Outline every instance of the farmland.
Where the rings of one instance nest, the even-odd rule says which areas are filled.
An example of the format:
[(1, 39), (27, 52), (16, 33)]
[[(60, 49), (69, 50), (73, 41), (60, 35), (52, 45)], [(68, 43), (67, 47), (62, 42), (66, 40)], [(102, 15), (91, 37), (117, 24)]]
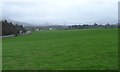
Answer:
[(33, 32), (32, 34), (21, 36), (9, 38), (6, 38), (2, 40), (3, 50), (2, 48), (3, 54), (3, 64), (2, 69), (5, 70), (69, 70), (109, 70), (118, 69), (118, 33), (117, 29), (86, 29), (82, 30), (80, 29), (76, 29), (74, 30), (53, 30), (43, 31)]
[(2, 69), (2, 39), (0, 37), (0, 72)]

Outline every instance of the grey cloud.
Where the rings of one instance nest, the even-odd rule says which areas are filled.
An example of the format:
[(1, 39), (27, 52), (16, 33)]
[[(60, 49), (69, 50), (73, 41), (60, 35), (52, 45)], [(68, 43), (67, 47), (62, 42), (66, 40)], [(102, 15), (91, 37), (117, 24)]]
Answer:
[(114, 3), (114, 0), (112, 4), (112, 2), (106, 2), (107, 0), (103, 1), (105, 0), (98, 1), (94, 0), (84, 0), (83, 2), (80, 0), (62, 0), (58, 1), (54, 0), (40, 0), (40, 2), (11, 2), (3, 3), (3, 8), (2, 13), (3, 11), (3, 16), (7, 17), (20, 21), (28, 22), (38, 24), (41, 22), (60, 22), (60, 23), (65, 21), (68, 22), (83, 22), (83, 23), (85, 22), (97, 20), (107, 18), (105, 17), (117, 18), (117, 5), (116, 0), (115, 1)]

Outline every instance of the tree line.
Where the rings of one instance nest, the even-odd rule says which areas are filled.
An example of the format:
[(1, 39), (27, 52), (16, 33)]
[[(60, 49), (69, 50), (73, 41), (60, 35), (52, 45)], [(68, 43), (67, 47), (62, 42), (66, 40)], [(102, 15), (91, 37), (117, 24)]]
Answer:
[(97, 28), (106, 28), (104, 29), (109, 28), (118, 28), (119, 27), (118, 24), (109, 24), (109, 23), (104, 25), (100, 25), (96, 23), (95, 23), (92, 25), (85, 24), (81, 25), (73, 25), (68, 27), (68, 29), (84, 29)]
[(23, 26), (23, 25), (14, 24), (11, 22), (6, 21), (8, 20), (2, 20), (0, 23), (1, 25), (2, 23), (1, 27), (2, 25), (2, 29), (0, 30), (2, 30), (2, 34), (3, 36), (6, 35), (13, 35), (14, 34), (16, 36), (21, 33), (24, 33), (26, 31)]

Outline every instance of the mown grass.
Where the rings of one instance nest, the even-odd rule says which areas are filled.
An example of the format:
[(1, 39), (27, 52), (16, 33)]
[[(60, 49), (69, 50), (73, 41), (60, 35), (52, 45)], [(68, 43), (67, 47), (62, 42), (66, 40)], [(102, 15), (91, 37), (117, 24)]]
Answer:
[(2, 69), (2, 39), (0, 37), (0, 72)]
[(118, 33), (117, 29), (92, 29), (88, 30), (59, 30), (45, 31), (35, 32), (29, 35), (27, 35), (16, 37), (3, 39), (3, 67), (2, 65), (3, 70), (69, 70), (67, 69), (72, 70), (114, 70), (118, 69)]

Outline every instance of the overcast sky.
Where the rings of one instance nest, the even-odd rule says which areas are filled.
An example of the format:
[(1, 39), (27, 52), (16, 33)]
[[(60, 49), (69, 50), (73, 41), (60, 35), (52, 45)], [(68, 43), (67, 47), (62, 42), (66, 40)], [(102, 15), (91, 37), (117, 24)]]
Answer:
[(120, 0), (41, 0), (37, 1), (33, 0), (34, 1), (26, 2), (3, 2), (2, 5), (2, 17), (3, 17), (11, 19), (18, 21), (20, 21), (34, 24), (49, 23), (62, 23), (66, 22), (67, 23), (71, 22), (76, 23), (74, 22), (83, 23), (92, 22), (94, 21), (103, 20), (107, 18), (109, 19), (109, 18), (113, 19), (117, 19), (118, 15), (118, 1)]

